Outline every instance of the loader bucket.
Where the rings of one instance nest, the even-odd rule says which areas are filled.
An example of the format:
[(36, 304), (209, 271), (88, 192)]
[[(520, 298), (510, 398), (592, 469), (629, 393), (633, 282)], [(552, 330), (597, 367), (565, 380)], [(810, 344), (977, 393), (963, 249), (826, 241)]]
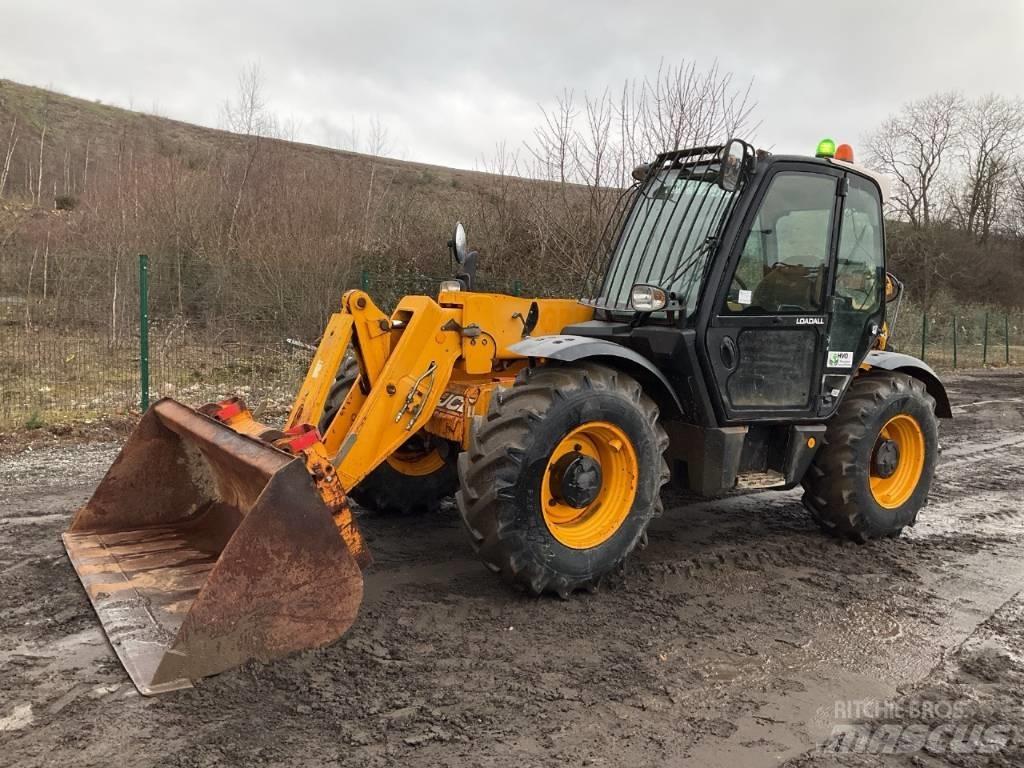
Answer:
[(360, 569), (301, 459), (233, 429), (172, 400), (163, 398), (146, 413), (87, 504), (79, 510), (62, 540), (112, 645), (140, 693), (148, 695), (190, 686), (192, 680), (229, 669), (250, 659), (266, 661), (293, 651), (325, 645), (342, 635), (355, 619), (364, 588)]

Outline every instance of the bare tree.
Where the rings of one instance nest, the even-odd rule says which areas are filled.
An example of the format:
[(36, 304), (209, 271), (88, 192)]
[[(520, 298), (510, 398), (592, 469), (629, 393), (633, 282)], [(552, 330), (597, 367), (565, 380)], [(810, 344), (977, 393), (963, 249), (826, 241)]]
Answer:
[(661, 152), (682, 147), (718, 143), (742, 131), (752, 134), (756, 127), (750, 123), (755, 104), (751, 100), (751, 83), (741, 87), (734, 83), (732, 74), (721, 71), (716, 61), (708, 70), (700, 70), (694, 62), (683, 62), (677, 65), (661, 65), (655, 78), (629, 82), (624, 86), (619, 116), (621, 125), (628, 130), (627, 145), (631, 150), (630, 167)]
[(44, 169), (44, 152), (45, 138), (47, 130), (47, 125), (44, 121), (40, 134), (39, 155), (38, 178), (36, 188), (36, 197), (35, 201), (37, 206), (41, 205), (43, 169)]
[(661, 153), (682, 147), (719, 143), (739, 133), (752, 134), (756, 129), (752, 116), (756, 105), (751, 98), (751, 84), (738, 87), (730, 73), (722, 72), (716, 63), (703, 71), (692, 61), (671, 65), (662, 64), (654, 77), (626, 81), (615, 99), (608, 89), (596, 96), (585, 94), (578, 100), (573, 91), (566, 91), (557, 101), (555, 110), (542, 110), (542, 124), (536, 129), (534, 141), (526, 147), (537, 163), (532, 170), (539, 171), (542, 178), (563, 182), (613, 187), (628, 185), (630, 172), (639, 164)]
[(1024, 239), (1024, 169), (1019, 161), (1013, 172), (1009, 185), (1010, 211), (1008, 229), (1011, 235), (1019, 239)]
[(90, 152), (92, 140), (91, 137), (86, 140), (83, 167), (83, 179), (81, 191), (83, 195), (88, 189), (88, 180), (90, 160)]
[(519, 174), (554, 183), (537, 187), (528, 198), (532, 203), (531, 216), (540, 250), (567, 275), (582, 275), (598, 247), (601, 234), (616, 210), (622, 188), (631, 185), (631, 170), (660, 153), (682, 147), (724, 143), (729, 137), (744, 134), (749, 138), (756, 128), (752, 118), (755, 105), (751, 98), (751, 85), (738, 85), (715, 64), (702, 70), (693, 62), (684, 62), (661, 66), (654, 77), (626, 81), (619, 90), (578, 96), (572, 91), (563, 92), (552, 109), (541, 109), (542, 121), (526, 146), (527, 163), (516, 168)]
[(263, 76), (259, 64), (251, 64), (239, 75), (235, 100), (226, 99), (222, 110), (224, 122), (228, 130), (246, 137), (246, 154), (242, 173), (237, 188), (228, 228), (228, 248), (235, 248), (239, 213), (253, 167), (260, 153), (263, 139), (274, 132), (274, 118), (267, 111), (263, 90)]
[(266, 135), (273, 119), (267, 112), (264, 94), (264, 77), (259, 63), (254, 63), (245, 67), (237, 78), (237, 87), (234, 99), (228, 97), (222, 106), (222, 119), (226, 130), (246, 136), (261, 136)]
[(962, 183), (951, 197), (951, 206), (957, 226), (982, 242), (986, 242), (1009, 200), (1019, 142), (1024, 135), (1024, 102), (992, 94), (981, 98), (967, 105), (963, 113), (963, 124), (960, 153), (965, 172)]
[(963, 96), (954, 92), (934, 94), (904, 106), (899, 113), (888, 118), (867, 140), (869, 163), (876, 169), (893, 177), (896, 182), (891, 204), (896, 214), (908, 220), (916, 227), (928, 227), (936, 217), (936, 210), (943, 173), (948, 170), (949, 160), (960, 138), (960, 124), (964, 108)]
[(18, 141), (18, 137), (16, 133), (17, 125), (17, 116), (13, 121), (4, 158), (3, 168), (0, 172), (0, 198), (3, 197), (9, 174), (10, 166), (14, 151)]
[(371, 155), (379, 157), (386, 156), (392, 152), (394, 147), (394, 143), (388, 129), (381, 119), (379, 115), (374, 115), (369, 121), (369, 125), (366, 152)]

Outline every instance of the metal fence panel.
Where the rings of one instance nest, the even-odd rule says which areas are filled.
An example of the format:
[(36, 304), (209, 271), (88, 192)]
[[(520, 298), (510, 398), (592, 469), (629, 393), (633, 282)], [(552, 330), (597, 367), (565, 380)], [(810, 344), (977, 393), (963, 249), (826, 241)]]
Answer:
[[(68, 316), (75, 297), (67, 292), (71, 283), (62, 285), (63, 296), (34, 287), (30, 280), (23, 296), (9, 290), (0, 300), (0, 428), (32, 427), (128, 413), (141, 407), (140, 367), (141, 337), (138, 283), (120, 274), (121, 284), (106, 307), (107, 321), (70, 322)], [(185, 317), (177, 312), (183, 301), (171, 301), (173, 270), (156, 261), (149, 273), (151, 296), (164, 298), (150, 303), (148, 338), (149, 397), (174, 396), (194, 405), (240, 393), (269, 421), (285, 414), (306, 370), (310, 350), (288, 340), (294, 335), (279, 317), (258, 326), (221, 317)], [(904, 304), (891, 335), (890, 348), (920, 357), (937, 368), (1024, 364), (1024, 310), (1007, 312), (985, 307), (934, 307), (927, 313), (911, 304)], [(406, 294), (435, 295), (443, 276), (362, 271), (357, 280), (387, 312)], [(560, 286), (529, 279), (489, 280), (484, 276), (476, 290), (527, 296), (559, 295)], [(89, 268), (87, 264), (71, 264), (72, 270)], [(316, 339), (299, 339), (308, 345)]]

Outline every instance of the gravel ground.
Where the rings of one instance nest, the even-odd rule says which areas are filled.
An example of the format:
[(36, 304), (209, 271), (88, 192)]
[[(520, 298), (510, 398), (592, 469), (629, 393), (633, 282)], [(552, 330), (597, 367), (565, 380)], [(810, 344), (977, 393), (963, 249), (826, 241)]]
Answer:
[[(762, 492), (707, 501), (666, 493), (666, 515), (653, 525), (650, 544), (609, 589), (567, 600), (527, 598), (509, 590), (475, 561), (452, 506), (424, 518), (362, 518), (377, 562), (367, 574), (367, 600), (351, 633), (327, 648), (233, 671), (202, 681), (194, 689), (149, 699), (138, 696), (113, 655), (59, 542), (59, 534), (117, 452), (113, 441), (40, 447), (0, 457), (0, 751), (4, 764), (100, 766), (326, 765), (602, 765), (791, 766), (872, 765), (1024, 765), (1016, 735), (1021, 722), (1024, 559), (1019, 553), (1024, 533), (1024, 371), (999, 369), (950, 377), (956, 418), (943, 424), (943, 454), (931, 500), (916, 527), (902, 538), (859, 547), (830, 540), (817, 532), (794, 492)], [(949, 737), (886, 753), (877, 726), (900, 728), (905, 747), (914, 745), (906, 728), (938, 729), (966, 724), (993, 728), (980, 748), (952, 750)]]

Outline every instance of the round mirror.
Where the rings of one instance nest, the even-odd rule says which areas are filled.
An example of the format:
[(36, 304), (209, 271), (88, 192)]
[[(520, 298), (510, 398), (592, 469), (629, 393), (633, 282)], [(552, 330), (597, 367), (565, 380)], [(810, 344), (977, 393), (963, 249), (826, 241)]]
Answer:
[(460, 265), (463, 264), (466, 256), (467, 242), (466, 231), (460, 221), (456, 225), (453, 238), (455, 258)]
[(650, 172), (651, 167), (651, 163), (643, 163), (634, 168), (631, 174), (633, 179), (640, 182), (645, 181)]

